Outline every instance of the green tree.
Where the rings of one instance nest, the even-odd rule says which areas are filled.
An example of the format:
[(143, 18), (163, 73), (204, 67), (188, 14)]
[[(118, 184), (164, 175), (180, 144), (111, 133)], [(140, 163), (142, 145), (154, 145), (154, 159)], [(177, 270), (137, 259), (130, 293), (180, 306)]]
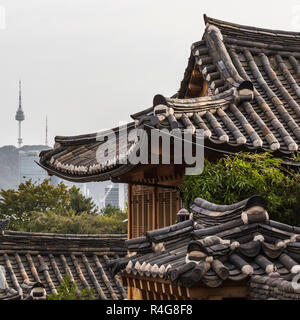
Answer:
[(40, 184), (35, 184), (30, 180), (20, 184), (17, 190), (9, 189), (0, 191), (0, 218), (3, 219), (8, 218), (10, 221), (10, 227), (15, 227), (26, 220), (32, 211), (37, 211), (44, 212), (50, 210), (61, 212), (68, 206), (70, 196), (67, 187), (62, 182), (56, 187), (50, 183), (50, 179), (46, 179)]
[(245, 199), (253, 195), (258, 194), (264, 197), (267, 201), (268, 207), (268, 211), (272, 219), (278, 220), (288, 224), (300, 225), (300, 176), (297, 169), (288, 169), (282, 165), (282, 160), (276, 158), (268, 153), (258, 154), (239, 153), (233, 156), (225, 156), (214, 163), (205, 160), (205, 167), (203, 173), (198, 176), (185, 176), (184, 182), (180, 189), (186, 208), (188, 208), (191, 201), (197, 197), (201, 197), (209, 201), (221, 204), (231, 204)]
[(114, 216), (106, 216), (85, 214), (81, 215), (70, 214), (58, 215), (54, 212), (49, 211), (47, 212), (32, 212), (26, 221), (12, 229), (27, 232), (44, 232), (51, 233), (74, 234), (127, 234), (127, 223), (122, 221), (128, 216), (125, 212), (122, 216), (112, 215)]
[(86, 289), (79, 289), (79, 288), (76, 282), (71, 282), (71, 280), (69, 274), (67, 273), (59, 287), (57, 289), (57, 294), (52, 293), (52, 294), (48, 296), (47, 300), (95, 300), (95, 294), (93, 290), (91, 288), (90, 290)]
[(124, 211), (123, 211), (118, 207), (114, 206), (110, 204), (108, 204), (108, 205), (100, 210), (100, 214), (107, 217), (116, 216), (123, 216), (125, 220), (128, 210), (128, 207), (126, 206)]
[(72, 209), (76, 212), (77, 216), (78, 214), (82, 214), (83, 212), (91, 214), (95, 214), (99, 211), (96, 205), (93, 201), (91, 197), (86, 198), (80, 191), (80, 189), (75, 186), (72, 186), (69, 191), (70, 197), (70, 202), (68, 208)]
[(75, 186), (69, 189), (64, 183), (60, 183), (57, 187), (50, 183), (50, 179), (45, 179), (41, 184), (35, 183), (30, 180), (20, 184), (17, 190), (10, 189), (8, 190), (0, 190), (0, 219), (9, 219), (10, 223), (9, 227), (12, 229), (16, 229), (25, 223), (31, 216), (33, 212), (53, 212), (57, 215), (64, 215), (71, 216), (83, 214), (96, 214), (97, 209), (91, 198), (85, 198)]

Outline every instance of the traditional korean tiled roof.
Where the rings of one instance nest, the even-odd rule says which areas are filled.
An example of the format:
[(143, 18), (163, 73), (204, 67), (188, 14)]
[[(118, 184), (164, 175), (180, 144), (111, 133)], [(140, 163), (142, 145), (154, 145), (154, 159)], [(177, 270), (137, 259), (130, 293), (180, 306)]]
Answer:
[(220, 287), (224, 281), (238, 282), (252, 280), (254, 284), (258, 281), (256, 276), (271, 277), (277, 274), (280, 279), (290, 281), (292, 277), (300, 273), (300, 228), (270, 220), (264, 199), (259, 196), (254, 196), (246, 200), (232, 205), (217, 205), (200, 198), (195, 199), (191, 205), (189, 219), (165, 228), (146, 232), (144, 237), (127, 240), (126, 243), (131, 255), (119, 260), (111, 260), (109, 267), (113, 275), (122, 269), (124, 275), (136, 275), (153, 278), (161, 278), (171, 282), (173, 286), (191, 287), (200, 283), (209, 287)]
[[(265, 29), (234, 24), (210, 18), (205, 16), (206, 27), (202, 40), (192, 44), (190, 58), (179, 91), (170, 98), (159, 95), (154, 97), (153, 106), (132, 115), (134, 122), (128, 127), (147, 128), (190, 129), (193, 133), (197, 129), (204, 129), (205, 146), (218, 152), (257, 151), (271, 151), (284, 158), (299, 150), (300, 136), (300, 33)], [(128, 164), (122, 164), (118, 153), (105, 163), (99, 163), (96, 158), (97, 151), (102, 142), (97, 141), (95, 134), (72, 137), (56, 137), (56, 146), (53, 150), (42, 152), (40, 156), (40, 163), (48, 172), (73, 181), (87, 181), (104, 180), (119, 176), (131, 170), (135, 166)], [(130, 146), (123, 154), (134, 151), (135, 141)], [(122, 137), (117, 137), (117, 150)]]
[[(287, 32), (243, 26), (205, 17), (206, 29), (202, 40), (192, 45), (189, 63), (179, 90), (175, 98), (154, 97), (154, 113), (165, 105), (165, 112), (160, 112), (158, 122), (162, 127), (203, 129), (206, 139), (225, 151), (228, 147), (276, 151), (280, 154), (292, 153), (298, 150), (300, 135), (300, 108), (299, 104), (300, 92), (299, 63), (300, 33)], [(204, 79), (208, 88), (208, 97), (197, 97), (197, 93), (202, 89)]]
[[(98, 181), (104, 181), (116, 176), (123, 174), (131, 170), (135, 166), (127, 163), (122, 165), (122, 159), (129, 156), (133, 152), (136, 145), (134, 134), (135, 125), (133, 121), (124, 128), (114, 128), (109, 130), (109, 134), (115, 134), (115, 139), (112, 143), (111, 148), (116, 148), (116, 153), (104, 163), (98, 161), (97, 154), (104, 153), (107, 147), (107, 143), (99, 138), (105, 136), (107, 131), (85, 135), (70, 137), (61, 137), (57, 136), (55, 139), (55, 148), (49, 151), (45, 150), (40, 153), (40, 166), (47, 170), (49, 174), (58, 176), (68, 180), (77, 182)], [(131, 131), (131, 136), (128, 135)]]
[(75, 281), (79, 288), (84, 289), (92, 288), (96, 295), (100, 299), (125, 299), (127, 295), (119, 276), (112, 277), (108, 271), (107, 263), (113, 258), (120, 258), (126, 254), (126, 249), (124, 243), (126, 236), (120, 235), (81, 235), (36, 233), (5, 231), (3, 235), (0, 235), (0, 267), (5, 270), (5, 278), (3, 278), (3, 273), (0, 272), (0, 280), (1, 284), (0, 295), (0, 299), (8, 300), (17, 299), (45, 299), (48, 294), (57, 293), (57, 289), (62, 281), (66, 274), (69, 274), (71, 282)]
[(255, 300), (300, 300), (300, 292), (299, 288), (295, 288), (292, 281), (285, 280), (282, 278), (256, 275), (251, 277), (249, 285), (248, 295), (250, 299)]

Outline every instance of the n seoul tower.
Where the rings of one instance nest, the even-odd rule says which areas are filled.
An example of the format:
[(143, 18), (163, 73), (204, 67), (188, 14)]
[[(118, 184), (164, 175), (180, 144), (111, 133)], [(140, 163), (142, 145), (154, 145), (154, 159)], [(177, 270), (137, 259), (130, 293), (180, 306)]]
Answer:
[(24, 114), (22, 107), (21, 94), (21, 80), (19, 80), (19, 106), (17, 111), (16, 114), (15, 118), (18, 122), (18, 147), (20, 148), (22, 145), (23, 141), (21, 135), (21, 122), (25, 119)]

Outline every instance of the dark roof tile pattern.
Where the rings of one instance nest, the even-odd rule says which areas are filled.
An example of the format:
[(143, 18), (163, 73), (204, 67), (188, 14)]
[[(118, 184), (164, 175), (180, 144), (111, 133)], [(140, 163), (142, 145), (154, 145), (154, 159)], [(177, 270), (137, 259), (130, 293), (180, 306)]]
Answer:
[(187, 287), (191, 287), (200, 281), (209, 287), (218, 287), (226, 280), (234, 281), (249, 280), (252, 275), (268, 276), (276, 272), (284, 279), (300, 273), (300, 228), (283, 224), (269, 219), (265, 200), (258, 195), (253, 197), (232, 205), (217, 205), (200, 198), (195, 199), (191, 205), (189, 219), (168, 227), (147, 232), (144, 237), (127, 240), (126, 245), (131, 254), (120, 260), (111, 260), (109, 266), (110, 271), (114, 274), (122, 270), (126, 274), (140, 275), (150, 277), (156, 277), (171, 281), (174, 286), (181, 285)]
[[(179, 99), (160, 99), (160, 103), (167, 105), (167, 120), (162, 125), (175, 127), (175, 120), (178, 127), (187, 128), (186, 116), (190, 121), (190, 127), (203, 129), (207, 139), (214, 144), (225, 144), (235, 147), (244, 146), (247, 150), (260, 149), (276, 151), (282, 154), (292, 153), (298, 150), (300, 128), (299, 85), (299, 57), (300, 39), (299, 34), (281, 33), (273, 31), (235, 25), (206, 17), (206, 29), (203, 40), (192, 45), (192, 53), (195, 58), (188, 61), (191, 65), (195, 64), (206, 81), (213, 94), (207, 97), (193, 98), (186, 98), (181, 94), (187, 90), (188, 81), (191, 77), (193, 69), (189, 66), (178, 94)], [(220, 95), (227, 96), (227, 101), (220, 101)], [(215, 103), (207, 102), (208, 97)], [(168, 115), (171, 110), (172, 118)]]
[[(134, 152), (137, 140), (134, 135), (134, 131), (135, 127), (134, 122), (127, 124), (126, 129), (122, 127), (114, 128), (112, 130), (91, 134), (72, 137), (55, 137), (55, 148), (49, 151), (45, 150), (40, 153), (40, 166), (47, 170), (49, 174), (58, 176), (65, 179), (76, 182), (99, 181), (109, 180), (111, 177), (118, 176), (127, 172), (132, 169), (133, 165), (127, 163), (123, 165), (122, 159), (129, 157)], [(105, 161), (101, 161), (101, 155), (104, 155), (108, 147), (113, 148), (114, 152), (111, 157), (106, 157)], [(103, 139), (100, 137), (111, 136), (115, 133), (115, 140), (112, 140), (109, 147), (107, 143), (107, 138)]]
[[(159, 95), (154, 97), (153, 106), (132, 115), (133, 121), (129, 127), (143, 127), (159, 129), (190, 129), (193, 133), (197, 129), (203, 129), (206, 147), (210, 147), (219, 152), (254, 151), (271, 151), (280, 157), (287, 158), (292, 154), (299, 151), (300, 135), (300, 33), (278, 31), (239, 25), (205, 17), (206, 28), (202, 40), (193, 44), (185, 73), (178, 93), (170, 98)], [(72, 181), (87, 181), (106, 180), (130, 171), (134, 166), (120, 163), (118, 154), (104, 163), (99, 163), (96, 158), (97, 151), (102, 143), (96, 140), (96, 134), (91, 134), (72, 137), (56, 137), (56, 146), (54, 150), (42, 152), (40, 156), (40, 163), (48, 172)], [(198, 96), (203, 94), (204, 80), (208, 87), (206, 96)], [(117, 137), (117, 149), (119, 147), (122, 137)], [(129, 148), (134, 151), (134, 141)], [(126, 155), (131, 150), (123, 150)]]
[[(1, 272), (0, 279), (4, 284), (0, 290), (0, 299), (8, 300), (13, 299), (30, 299), (34, 298), (33, 292), (40, 290), (45, 291), (45, 294), (35, 293), (43, 298), (52, 293), (57, 293), (57, 289), (65, 276), (68, 273), (72, 282), (76, 282), (79, 288), (89, 288), (93, 289), (99, 299), (124, 299), (127, 297), (126, 292), (118, 275), (113, 277), (109, 274), (107, 265), (110, 259), (114, 258), (118, 259), (126, 254), (125, 242), (126, 236), (122, 235), (85, 235), (63, 234), (32, 233), (24, 232), (5, 231), (0, 238), (0, 267), (5, 270), (5, 281)], [(44, 289), (37, 289), (39, 287)]]
[(300, 289), (294, 285), (292, 281), (285, 280), (279, 277), (273, 277), (256, 275), (251, 277), (248, 290), (248, 297), (253, 300), (300, 300)]

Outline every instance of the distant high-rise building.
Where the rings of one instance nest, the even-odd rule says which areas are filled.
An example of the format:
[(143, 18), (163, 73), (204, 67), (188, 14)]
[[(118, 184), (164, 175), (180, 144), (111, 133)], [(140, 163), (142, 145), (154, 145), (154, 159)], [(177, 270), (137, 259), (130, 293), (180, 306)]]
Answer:
[(127, 184), (113, 184), (110, 186), (105, 188), (105, 205), (106, 207), (109, 203), (110, 204), (123, 210), (125, 208), (127, 193)]
[(123, 211), (126, 205), (126, 203), (128, 199), (128, 185), (126, 184), (118, 184), (119, 188), (119, 206)]
[(119, 190), (118, 185), (114, 184), (110, 187), (106, 187), (105, 190), (105, 206), (108, 206), (109, 204), (116, 207), (119, 207)]
[(34, 150), (32, 151), (19, 151), (19, 183), (25, 182), (27, 180), (32, 179), (32, 182), (37, 182), (41, 183), (44, 179), (48, 178), (47, 172), (38, 165), (35, 161), (39, 162), (39, 151)]
[(25, 119), (24, 114), (22, 107), (21, 92), (21, 81), (19, 81), (19, 104), (18, 109), (16, 113), (15, 118), (18, 122), (18, 145), (19, 149), (21, 147), (23, 142), (21, 132), (21, 122)]
[(42, 183), (46, 179), (50, 179), (50, 183), (57, 187), (60, 182), (63, 182), (66, 186), (70, 188), (74, 185), (79, 188), (82, 193), (85, 197), (90, 197), (90, 191), (86, 183), (75, 183), (53, 176), (49, 177), (46, 171), (37, 164), (39, 160), (39, 156), (40, 150), (28, 150), (24, 151), (19, 149), (19, 175), (18, 184), (26, 181), (30, 179), (35, 183)]

